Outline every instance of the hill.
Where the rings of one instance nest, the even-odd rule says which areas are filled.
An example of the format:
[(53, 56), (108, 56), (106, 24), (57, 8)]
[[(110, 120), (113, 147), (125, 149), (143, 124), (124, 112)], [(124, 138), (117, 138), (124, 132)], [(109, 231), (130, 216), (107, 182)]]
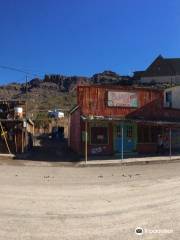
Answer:
[(62, 108), (65, 112), (70, 110), (76, 103), (76, 89), (78, 85), (97, 84), (131, 84), (131, 78), (128, 76), (121, 76), (115, 72), (109, 71), (105, 71), (101, 73), (95, 74), (91, 77), (75, 76), (65, 76), (57, 74), (45, 75), (44, 79), (36, 78), (33, 79), (28, 82), (27, 85), (25, 83), (21, 84), (15, 82), (7, 85), (0, 86), (0, 100), (8, 100), (12, 99), (17, 100), (23, 100), (27, 99), (28, 103), (28, 113), (30, 118), (36, 118), (38, 112), (46, 112), (51, 109), (58, 108)]

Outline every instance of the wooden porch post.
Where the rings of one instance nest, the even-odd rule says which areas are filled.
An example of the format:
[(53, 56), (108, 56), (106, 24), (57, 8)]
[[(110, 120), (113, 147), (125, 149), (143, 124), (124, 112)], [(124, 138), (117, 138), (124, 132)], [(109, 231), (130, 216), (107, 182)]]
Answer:
[(123, 160), (124, 156), (124, 141), (123, 143), (124, 139), (124, 132), (123, 121), (121, 124), (121, 160)]
[(35, 136), (35, 131), (34, 122), (33, 124), (33, 137), (32, 135), (33, 141), (33, 147), (35, 145), (34, 134)]
[(9, 154), (11, 154), (10, 148), (9, 147), (8, 142), (6, 138), (5, 133), (1, 122), (0, 120), (0, 125), (2, 133), (3, 136), (6, 144), (6, 146), (8, 150)]
[(24, 133), (22, 128), (21, 137), (21, 150), (23, 154), (24, 152)]
[(88, 130), (87, 126), (87, 122), (85, 119), (85, 162), (87, 165), (88, 151), (88, 146), (87, 148), (88, 142), (88, 134), (87, 130)]
[(170, 159), (171, 161), (172, 151), (172, 135), (171, 128), (170, 126), (169, 133), (169, 153)]

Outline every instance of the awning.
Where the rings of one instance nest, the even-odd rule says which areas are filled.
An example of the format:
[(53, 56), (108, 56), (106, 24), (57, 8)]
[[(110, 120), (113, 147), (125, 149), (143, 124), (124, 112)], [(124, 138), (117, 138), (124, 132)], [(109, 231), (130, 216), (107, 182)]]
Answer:
[(144, 125), (148, 124), (146, 125), (165, 126), (169, 126), (180, 127), (180, 122), (176, 121), (170, 121), (156, 120), (152, 120), (136, 119), (130, 119), (122, 117), (116, 117), (112, 116), (114, 117), (108, 116), (87, 116), (81, 115), (81, 119), (85, 121), (91, 122), (96, 121), (117, 121), (130, 122)]

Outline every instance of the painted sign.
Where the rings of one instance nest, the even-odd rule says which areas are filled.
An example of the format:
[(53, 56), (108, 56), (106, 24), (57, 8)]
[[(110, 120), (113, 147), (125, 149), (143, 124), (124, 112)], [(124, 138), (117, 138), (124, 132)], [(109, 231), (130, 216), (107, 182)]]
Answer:
[(137, 93), (132, 92), (128, 92), (122, 91), (124, 92), (116, 91), (108, 91), (108, 106), (113, 107), (117, 106), (118, 107), (138, 107), (138, 100)]
[(91, 154), (100, 154), (106, 151), (106, 146), (98, 146), (100, 147), (95, 147), (91, 149)]

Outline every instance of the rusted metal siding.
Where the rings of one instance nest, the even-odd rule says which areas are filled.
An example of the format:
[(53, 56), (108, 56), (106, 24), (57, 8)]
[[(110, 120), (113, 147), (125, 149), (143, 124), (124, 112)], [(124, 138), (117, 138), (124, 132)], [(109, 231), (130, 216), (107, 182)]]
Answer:
[[(138, 118), (146, 120), (167, 120), (171, 121), (180, 120), (180, 110), (174, 109), (170, 109), (164, 108), (163, 103), (163, 91), (159, 90), (143, 88), (122, 87), (116, 86), (79, 86), (78, 89), (78, 104), (81, 109), (81, 114), (87, 116), (91, 115), (96, 116), (106, 116), (132, 118)], [(107, 103), (107, 95), (108, 91), (119, 91), (136, 92), (138, 99), (138, 108), (128, 107), (109, 107)]]
[(137, 110), (131, 113), (126, 117), (130, 118), (134, 118), (136, 119), (138, 118), (144, 120), (160, 121), (158, 120), (167, 121), (180, 121), (180, 110), (168, 108), (164, 108), (163, 102), (163, 98), (161, 97), (157, 99), (156, 99), (153, 101), (149, 103), (148, 103), (140, 108), (136, 109)]
[(80, 118), (80, 111), (78, 108), (77, 110), (73, 112), (70, 116), (70, 143), (69, 141), (70, 145), (70, 148), (74, 151), (78, 153), (82, 152), (81, 151), (81, 135)]
[(137, 108), (127, 107), (109, 107), (107, 103), (107, 95), (108, 91), (127, 91), (136, 92), (138, 96), (138, 108), (140, 108), (149, 103), (161, 97), (163, 92), (155, 90), (139, 89), (120, 87), (106, 86), (108, 87), (100, 86), (80, 86), (78, 89), (78, 103), (81, 107), (81, 113), (85, 115), (107, 116), (126, 116), (131, 113), (137, 110)]

